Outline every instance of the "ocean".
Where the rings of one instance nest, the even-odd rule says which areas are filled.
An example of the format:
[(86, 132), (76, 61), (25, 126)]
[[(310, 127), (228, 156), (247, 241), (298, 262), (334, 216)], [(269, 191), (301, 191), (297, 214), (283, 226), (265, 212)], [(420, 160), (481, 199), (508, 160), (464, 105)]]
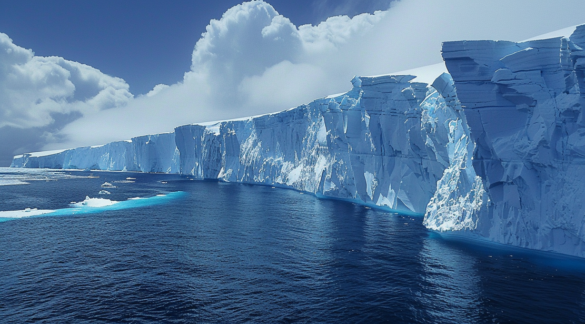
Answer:
[[(320, 199), (307, 193), (265, 186), (193, 180), (180, 175), (104, 172), (0, 169), (0, 323), (184, 323), (201, 322), (224, 323), (541, 323), (585, 323), (585, 260), (498, 245), (478, 244), (449, 239), (428, 230), (422, 224), (422, 218), (391, 213), (343, 201)], [(108, 189), (101, 186), (106, 182), (112, 184)]]

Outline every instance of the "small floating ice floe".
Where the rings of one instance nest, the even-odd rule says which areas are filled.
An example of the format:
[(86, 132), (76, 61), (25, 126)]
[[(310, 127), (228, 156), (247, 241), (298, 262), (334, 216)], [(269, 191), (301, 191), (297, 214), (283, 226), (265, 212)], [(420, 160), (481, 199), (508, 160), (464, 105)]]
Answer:
[[(140, 197), (131, 198), (126, 201), (115, 201), (103, 198), (91, 198), (87, 195), (84, 201), (70, 203), (69, 208), (65, 208), (53, 210), (43, 210), (35, 208), (27, 208), (22, 210), (0, 211), (0, 222), (16, 219), (43, 215), (50, 216), (61, 216), (78, 215), (98, 213), (110, 210), (117, 210), (150, 206), (162, 204), (167, 202), (171, 199), (175, 199), (184, 196), (185, 192), (172, 192), (165, 195), (161, 194), (151, 197), (140, 198)], [(137, 200), (141, 202), (132, 202)]]
[(39, 210), (36, 208), (27, 208), (23, 210), (11, 211), (0, 211), (0, 221), (7, 220), (5, 219), (23, 218), (45, 214), (51, 213), (55, 211), (53, 210)]
[(115, 188), (117, 187), (108, 182), (104, 182), (101, 186), (103, 188)]
[(69, 205), (72, 207), (104, 207), (116, 204), (119, 201), (113, 201), (108, 199), (100, 198), (91, 198), (88, 196), (86, 196), (85, 200), (80, 202), (73, 202)]
[(106, 190), (102, 190), (97, 194), (102, 195), (107, 195), (112, 194), (108, 191)]

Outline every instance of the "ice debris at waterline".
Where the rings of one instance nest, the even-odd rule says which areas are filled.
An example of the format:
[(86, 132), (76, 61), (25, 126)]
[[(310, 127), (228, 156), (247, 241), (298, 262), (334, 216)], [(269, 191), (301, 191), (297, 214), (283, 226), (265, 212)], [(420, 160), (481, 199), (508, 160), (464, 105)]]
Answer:
[(581, 198), (585, 193), (585, 128), (585, 91), (585, 25), (578, 27), (570, 38), (562, 37), (518, 43), (498, 41), (468, 41), (444, 43), (442, 52), (449, 74), (442, 74), (431, 84), (411, 81), (416, 77), (409, 75), (388, 75), (376, 77), (357, 77), (352, 80), (353, 89), (346, 93), (320, 99), (290, 110), (251, 118), (177, 127), (173, 133), (144, 136), (96, 147), (85, 147), (49, 154), (38, 153), (15, 156), (12, 167), (45, 167), (179, 173), (198, 179), (213, 179), (293, 188), (323, 197), (342, 199), (403, 212), (425, 214), (424, 225), (436, 231), (468, 234), (502, 243), (585, 257), (585, 205)]
[(103, 188), (115, 188), (117, 187), (108, 182), (104, 182), (101, 186)]
[(129, 199), (125, 201), (117, 201), (101, 198), (92, 198), (88, 197), (83, 201), (70, 203), (70, 208), (66, 208), (53, 210), (42, 210), (34, 208), (26, 208), (25, 210), (11, 211), (0, 211), (0, 222), (28, 217), (63, 216), (91, 214), (98, 213), (107, 211), (120, 210), (158, 205), (166, 203), (184, 196), (184, 192), (179, 191), (157, 196), (142, 198), (138, 197)]
[(79, 207), (104, 207), (113, 205), (120, 202), (117, 201), (113, 201), (108, 199), (98, 198), (91, 198), (87, 195), (85, 200), (80, 202), (72, 202), (69, 206), (74, 208)]
[(32, 181), (53, 181), (75, 179), (89, 178), (86, 176), (73, 175), (59, 170), (38, 170), (30, 169), (25, 171), (11, 168), (0, 167), (0, 187), (14, 185), (28, 185)]

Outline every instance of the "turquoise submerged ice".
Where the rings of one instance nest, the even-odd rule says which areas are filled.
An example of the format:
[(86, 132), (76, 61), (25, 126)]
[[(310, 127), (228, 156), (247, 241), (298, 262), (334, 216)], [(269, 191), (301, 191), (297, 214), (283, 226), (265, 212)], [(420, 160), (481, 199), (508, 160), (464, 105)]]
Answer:
[(557, 38), (518, 43), (498, 41), (465, 41), (444, 43), (442, 52), (449, 74), (442, 74), (430, 85), (413, 81), (414, 76), (398, 75), (353, 78), (353, 90), (346, 93), (316, 100), (309, 104), (278, 113), (245, 119), (177, 127), (173, 133), (147, 136), (97, 147), (80, 148), (49, 154), (27, 154), (13, 158), (13, 167), (71, 168), (179, 173), (197, 178), (281, 186), (313, 193), (319, 196), (349, 200), (403, 212), (425, 215), (424, 223), (429, 229), (484, 238), (501, 243), (585, 257), (585, 187), (581, 179), (585, 178), (585, 92), (585, 26), (580, 26), (570, 38)]
[(125, 201), (117, 201), (101, 198), (94, 198), (86, 197), (85, 201), (77, 202), (73, 202), (66, 208), (51, 210), (46, 210), (34, 208), (28, 208), (24, 210), (12, 211), (0, 211), (0, 222), (22, 218), (35, 217), (67, 216), (76, 215), (94, 214), (109, 211), (121, 210), (146, 207), (156, 205), (164, 204), (181, 197), (186, 193), (178, 191), (166, 194), (162, 194), (155, 196), (142, 198), (138, 197), (129, 199)]

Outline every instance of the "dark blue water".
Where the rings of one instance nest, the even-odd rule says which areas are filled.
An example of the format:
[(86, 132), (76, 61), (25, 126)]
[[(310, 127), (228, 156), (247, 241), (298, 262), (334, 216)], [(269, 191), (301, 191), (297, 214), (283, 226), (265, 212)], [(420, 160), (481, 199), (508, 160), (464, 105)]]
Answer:
[(80, 215), (36, 217), (0, 222), (0, 323), (105, 323), (276, 322), (449, 323), (576, 323), (585, 321), (585, 262), (543, 254), (475, 246), (443, 239), (422, 227), (422, 219), (391, 214), (340, 201), (322, 200), (298, 192), (268, 187), (185, 180), (178, 176), (123, 173), (98, 173), (100, 179), (64, 179), (57, 181), (30, 181), (30, 185), (0, 186), (0, 210), (15, 210), (27, 208), (63, 209), (72, 201), (81, 201), (88, 195), (96, 198), (102, 182), (136, 177), (136, 183), (118, 183), (107, 198), (120, 201), (133, 197), (148, 197), (179, 191), (183, 194), (164, 203)]

